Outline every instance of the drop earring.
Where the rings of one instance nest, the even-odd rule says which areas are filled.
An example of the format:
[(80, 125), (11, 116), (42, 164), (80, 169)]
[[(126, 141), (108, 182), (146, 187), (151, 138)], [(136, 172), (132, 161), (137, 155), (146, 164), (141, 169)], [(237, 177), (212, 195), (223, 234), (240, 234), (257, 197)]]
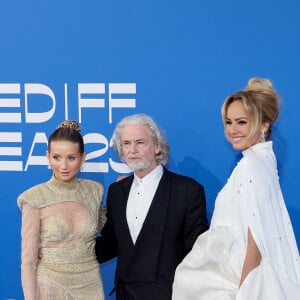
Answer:
[(263, 144), (266, 140), (265, 139), (265, 133), (263, 129), (261, 132), (261, 141)]

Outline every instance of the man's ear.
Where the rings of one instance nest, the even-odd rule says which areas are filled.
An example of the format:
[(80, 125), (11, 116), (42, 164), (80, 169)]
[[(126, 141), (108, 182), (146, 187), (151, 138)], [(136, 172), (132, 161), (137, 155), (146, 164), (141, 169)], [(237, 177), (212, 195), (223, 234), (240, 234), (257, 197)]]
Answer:
[(155, 149), (155, 153), (157, 156), (160, 152), (160, 150), (158, 146), (156, 146)]

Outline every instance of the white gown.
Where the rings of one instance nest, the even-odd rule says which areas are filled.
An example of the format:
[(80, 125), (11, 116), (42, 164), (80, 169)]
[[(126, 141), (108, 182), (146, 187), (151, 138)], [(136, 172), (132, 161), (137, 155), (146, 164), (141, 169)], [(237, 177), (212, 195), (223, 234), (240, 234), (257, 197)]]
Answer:
[[(300, 300), (300, 267), (299, 254), (292, 226), (282, 195), (278, 177), (276, 160), (272, 148), (272, 142), (257, 144), (243, 152), (243, 157), (233, 171), (228, 181), (217, 197), (210, 229), (198, 237), (191, 251), (177, 268), (173, 286), (173, 300), (225, 300), (229, 299), (246, 300)], [(239, 289), (239, 285), (244, 259), (246, 253), (248, 228), (249, 228), (262, 256), (261, 264), (250, 272)]]

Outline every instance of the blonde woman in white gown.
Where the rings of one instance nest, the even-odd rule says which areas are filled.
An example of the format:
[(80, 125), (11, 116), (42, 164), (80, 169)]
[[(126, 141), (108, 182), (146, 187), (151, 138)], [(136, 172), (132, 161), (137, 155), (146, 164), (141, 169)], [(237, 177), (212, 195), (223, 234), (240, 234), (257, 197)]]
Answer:
[(279, 113), (279, 99), (269, 80), (265, 79), (251, 78), (245, 90), (236, 93), (227, 97), (222, 108), (222, 116), (226, 135), (235, 150), (242, 150), (243, 157), (236, 166), (226, 184), (220, 192), (216, 200), (210, 229), (198, 237), (191, 251), (177, 268), (173, 286), (173, 300), (227, 300), (231, 299), (250, 300), (300, 300), (300, 267), (299, 254), (292, 226), (281, 191), (277, 170), (276, 158), (272, 149), (272, 141), (267, 141), (270, 136), (273, 123), (277, 120)]
[(23, 292), (25, 300), (71, 300), (75, 299), (94, 300), (103, 300), (104, 298), (102, 282), (99, 267), (95, 254), (95, 236), (105, 223), (105, 210), (102, 204), (103, 188), (101, 184), (91, 180), (77, 179), (76, 176), (85, 158), (83, 139), (80, 133), (80, 129), (77, 123), (72, 121), (64, 121), (52, 134), (49, 139), (47, 157), (53, 172), (52, 178), (47, 182), (35, 186), (22, 193), (18, 198), (18, 204), (22, 212), (22, 263), (21, 267)]

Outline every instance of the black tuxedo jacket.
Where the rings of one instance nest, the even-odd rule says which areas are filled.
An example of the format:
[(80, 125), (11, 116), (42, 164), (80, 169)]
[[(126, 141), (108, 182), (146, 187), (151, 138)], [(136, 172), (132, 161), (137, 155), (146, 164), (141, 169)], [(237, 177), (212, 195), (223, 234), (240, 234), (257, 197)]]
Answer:
[(206, 200), (203, 186), (191, 178), (173, 173), (165, 169), (143, 225), (135, 244), (133, 244), (126, 218), (126, 204), (133, 179), (133, 175), (110, 185), (107, 198), (107, 221), (96, 241), (96, 252), (97, 258), (100, 263), (117, 256), (117, 264), (115, 276), (115, 282), (117, 294), (117, 299), (152, 300), (171, 300), (172, 284), (176, 267), (191, 249), (198, 235), (209, 229), (206, 214)]

